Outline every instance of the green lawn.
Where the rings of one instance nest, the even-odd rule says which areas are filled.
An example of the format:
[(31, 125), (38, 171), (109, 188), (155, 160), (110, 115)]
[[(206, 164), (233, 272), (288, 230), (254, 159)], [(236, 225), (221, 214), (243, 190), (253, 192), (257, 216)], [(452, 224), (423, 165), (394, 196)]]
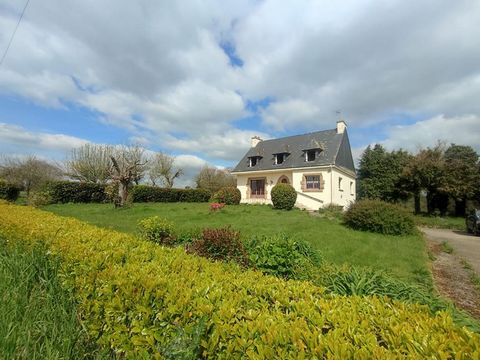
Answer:
[(426, 227), (448, 229), (466, 231), (465, 218), (461, 217), (440, 217), (420, 215), (415, 216), (415, 221), (418, 226), (422, 226)]
[(158, 215), (174, 222), (178, 232), (205, 227), (218, 227), (229, 225), (240, 231), (244, 238), (256, 235), (271, 235), (281, 233), (307, 241), (320, 251), (325, 260), (338, 264), (348, 263), (353, 265), (368, 266), (388, 271), (400, 278), (413, 282), (429, 283), (430, 278), (427, 268), (427, 257), (424, 242), (420, 235), (397, 237), (354, 231), (346, 228), (338, 222), (314, 216), (300, 210), (284, 211), (274, 210), (267, 206), (256, 206), (250, 205), (228, 206), (219, 213), (210, 213), (209, 204), (201, 203), (139, 203), (128, 209), (115, 209), (109, 204), (79, 204), (49, 205), (44, 209), (63, 216), (70, 216), (99, 226), (136, 234), (138, 221), (143, 218)]

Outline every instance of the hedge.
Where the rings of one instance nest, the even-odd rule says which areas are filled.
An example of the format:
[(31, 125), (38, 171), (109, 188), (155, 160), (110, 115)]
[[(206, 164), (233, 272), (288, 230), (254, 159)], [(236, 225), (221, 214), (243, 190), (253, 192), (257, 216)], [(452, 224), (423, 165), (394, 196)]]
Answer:
[(0, 180), (0, 199), (14, 202), (18, 199), (20, 191), (20, 189), (18, 186), (4, 182), (3, 180)]
[(134, 202), (208, 202), (212, 194), (208, 190), (200, 189), (184, 189), (166, 188), (162, 188), (145, 185), (137, 185), (139, 186), (134, 186), (131, 192)]
[(281, 279), (254, 271), (244, 271), (232, 263), (213, 263), (206, 259), (186, 254), (182, 248), (168, 249), (129, 235), (96, 227), (71, 218), (64, 218), (41, 210), (4, 203), (0, 204), (0, 234), (12, 241), (31, 242), (44, 241), (52, 253), (62, 258), (64, 286), (73, 290), (77, 297), (80, 317), (90, 336), (119, 355), (129, 358), (162, 357), (163, 351), (179, 345), (199, 342), (198, 353), (205, 358), (257, 358), (261, 359), (318, 358), (480, 358), (480, 336), (463, 328), (456, 327), (447, 313), (441, 312), (432, 317), (425, 306), (404, 304), (384, 298), (351, 296), (347, 297), (326, 295), (323, 289), (306, 282)]
[(56, 181), (47, 183), (41, 191), (48, 194), (50, 203), (99, 203), (108, 201), (105, 191), (105, 185), (93, 183), (64, 181)]
[(236, 187), (224, 187), (214, 194), (213, 197), (214, 201), (228, 205), (236, 205), (240, 204), (241, 198), (241, 194), (240, 190)]

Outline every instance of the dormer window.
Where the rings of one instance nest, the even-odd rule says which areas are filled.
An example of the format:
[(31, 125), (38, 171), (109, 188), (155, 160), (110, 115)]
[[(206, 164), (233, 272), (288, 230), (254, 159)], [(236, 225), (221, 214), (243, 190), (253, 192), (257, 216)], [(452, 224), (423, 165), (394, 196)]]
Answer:
[(249, 167), (255, 167), (258, 163), (261, 158), (261, 156), (251, 156), (253, 157), (249, 157)]
[(315, 161), (317, 153), (317, 151), (315, 150), (308, 150), (306, 151), (305, 152), (305, 160), (306, 162), (310, 162)]
[(279, 165), (283, 163), (288, 155), (288, 153), (276, 153), (278, 154), (274, 154), (274, 163), (275, 165)]

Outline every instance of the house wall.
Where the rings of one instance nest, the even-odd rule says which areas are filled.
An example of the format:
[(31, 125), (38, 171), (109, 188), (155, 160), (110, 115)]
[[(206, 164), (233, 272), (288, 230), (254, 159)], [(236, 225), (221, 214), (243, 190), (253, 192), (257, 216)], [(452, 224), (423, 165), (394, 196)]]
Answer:
[[(237, 186), (241, 193), (242, 197), (241, 203), (258, 204), (271, 204), (271, 190), (277, 183), (282, 176), (286, 176), (291, 184), (297, 192), (297, 199), (296, 206), (300, 208), (305, 208), (311, 210), (316, 210), (331, 203), (341, 205), (345, 207), (355, 201), (355, 189), (356, 183), (354, 177), (336, 169), (337, 168), (326, 168), (318, 169), (297, 170), (277, 172), (253, 172), (249, 174), (237, 174)], [(303, 191), (302, 186), (303, 176), (309, 174), (321, 174), (323, 182), (323, 187), (322, 191)], [(261, 199), (249, 197), (249, 179), (254, 179), (257, 178), (265, 178), (266, 182), (266, 191), (265, 198)], [(342, 180), (340, 185), (339, 183), (340, 177)]]

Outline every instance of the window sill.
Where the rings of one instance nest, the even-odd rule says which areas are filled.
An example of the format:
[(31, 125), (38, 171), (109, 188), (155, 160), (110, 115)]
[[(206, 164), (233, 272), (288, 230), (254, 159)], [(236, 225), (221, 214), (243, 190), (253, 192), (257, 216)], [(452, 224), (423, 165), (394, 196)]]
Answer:
[(302, 192), (321, 192), (324, 190), (322, 189), (302, 189)]

